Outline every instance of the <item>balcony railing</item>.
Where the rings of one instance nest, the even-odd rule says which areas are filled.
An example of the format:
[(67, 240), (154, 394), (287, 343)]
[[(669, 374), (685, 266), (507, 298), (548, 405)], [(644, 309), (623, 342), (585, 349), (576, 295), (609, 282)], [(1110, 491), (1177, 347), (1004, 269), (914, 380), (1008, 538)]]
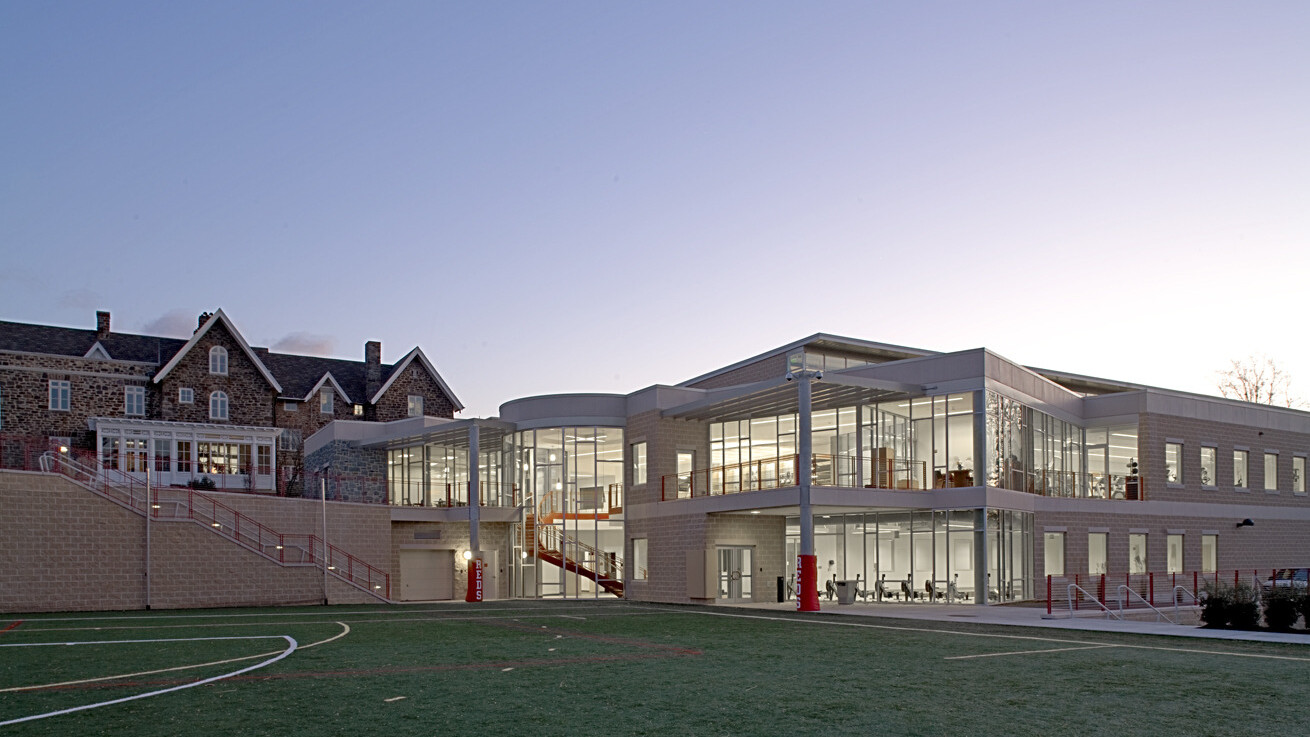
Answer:
[[(661, 479), (661, 500), (668, 500), (721, 495), (783, 488), (796, 485), (800, 456), (793, 455), (664, 475)], [(865, 461), (867, 488), (910, 490), (929, 489), (926, 462), (885, 459), (872, 463)], [(857, 458), (849, 455), (837, 456), (813, 453), (811, 465), (811, 483), (815, 486), (856, 486), (855, 470)]]
[(1034, 471), (1012, 471), (997, 478), (989, 479), (989, 485), (1051, 497), (1112, 499), (1117, 500), (1146, 500), (1145, 478), (1139, 474), (1080, 473), (1076, 472), (1040, 470)]

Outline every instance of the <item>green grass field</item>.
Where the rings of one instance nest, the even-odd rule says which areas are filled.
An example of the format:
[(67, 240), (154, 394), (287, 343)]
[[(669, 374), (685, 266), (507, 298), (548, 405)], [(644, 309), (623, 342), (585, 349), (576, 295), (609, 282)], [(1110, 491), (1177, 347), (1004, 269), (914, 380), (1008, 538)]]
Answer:
[(1207, 735), (1304, 734), (1310, 731), (1305, 695), (1310, 687), (1310, 647), (865, 618), (632, 604), (517, 601), (404, 607), (361, 607), (0, 616), (0, 674), (0, 722), (157, 692), (257, 666), (298, 645), (288, 656), (248, 672), (135, 700), (0, 726), (0, 734), (27, 735), (445, 735), (721, 735), (781, 734)]

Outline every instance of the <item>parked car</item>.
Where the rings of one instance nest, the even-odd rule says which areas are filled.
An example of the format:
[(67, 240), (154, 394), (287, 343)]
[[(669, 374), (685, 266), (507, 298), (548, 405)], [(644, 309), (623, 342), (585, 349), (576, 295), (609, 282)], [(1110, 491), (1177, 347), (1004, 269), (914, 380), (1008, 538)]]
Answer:
[(1283, 588), (1291, 588), (1305, 591), (1310, 585), (1310, 568), (1297, 568), (1295, 569), (1279, 569), (1270, 577), (1261, 583), (1266, 590), (1276, 587)]

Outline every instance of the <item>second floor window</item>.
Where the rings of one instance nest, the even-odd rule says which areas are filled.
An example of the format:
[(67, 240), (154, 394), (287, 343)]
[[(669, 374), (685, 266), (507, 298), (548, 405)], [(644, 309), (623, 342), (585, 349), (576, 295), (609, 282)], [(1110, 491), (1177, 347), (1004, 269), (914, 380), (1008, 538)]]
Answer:
[(49, 382), (49, 409), (60, 411), (70, 411), (71, 384), (69, 381), (53, 380)]
[(412, 417), (416, 417), (423, 416), (424, 410), (424, 404), (423, 397), (418, 395), (408, 395), (407, 416)]
[(178, 403), (183, 404), (192, 404), (194, 401), (194, 392), (192, 388), (183, 387), (179, 389)]
[(210, 409), (209, 413), (210, 419), (219, 420), (227, 420), (229, 416), (229, 406), (228, 397), (225, 392), (216, 391), (210, 394)]
[(319, 409), (320, 413), (328, 414), (332, 414), (334, 410), (334, 392), (330, 389), (325, 389), (320, 390), (319, 399)]
[(210, 374), (223, 375), (227, 375), (228, 371), (228, 354), (225, 348), (219, 346), (215, 346), (210, 350), (209, 357), (209, 370)]
[(125, 395), (124, 414), (131, 416), (145, 416), (145, 387), (125, 387)]

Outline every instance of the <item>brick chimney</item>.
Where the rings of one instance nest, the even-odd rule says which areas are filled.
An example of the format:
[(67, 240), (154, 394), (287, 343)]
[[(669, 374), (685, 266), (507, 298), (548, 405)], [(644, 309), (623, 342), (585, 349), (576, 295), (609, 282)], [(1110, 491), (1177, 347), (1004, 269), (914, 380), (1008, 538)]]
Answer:
[(199, 316), (197, 326), (193, 333), (198, 332), (204, 325), (213, 315), (213, 313), (207, 312), (202, 312)]
[(381, 387), (381, 345), (379, 341), (369, 341), (365, 343), (366, 385), (367, 398), (371, 398)]
[(111, 313), (107, 311), (96, 311), (96, 322), (97, 340), (102, 340), (108, 337), (110, 333), (110, 327)]

